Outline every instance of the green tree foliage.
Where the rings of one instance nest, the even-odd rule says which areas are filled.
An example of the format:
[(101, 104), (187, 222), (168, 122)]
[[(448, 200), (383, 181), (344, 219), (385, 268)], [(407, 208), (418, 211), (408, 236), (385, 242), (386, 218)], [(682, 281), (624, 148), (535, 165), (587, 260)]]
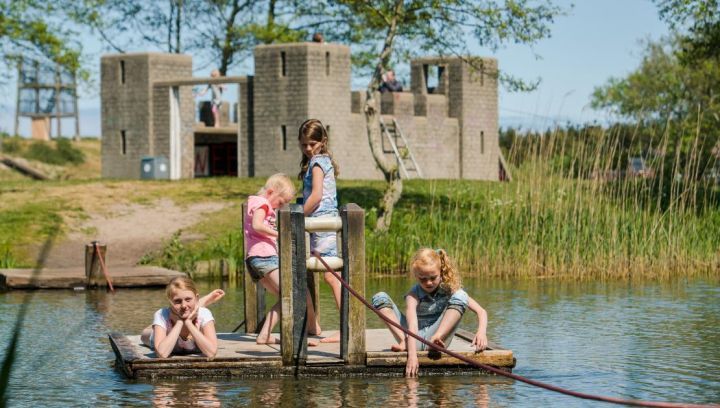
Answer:
[(691, 63), (704, 59), (720, 57), (720, 8), (718, 0), (655, 0), (659, 8), (661, 18), (669, 24), (670, 28), (684, 34), (681, 38), (681, 48), (678, 54), (682, 62)]
[(73, 72), (77, 72), (80, 67), (80, 46), (71, 40), (73, 32), (65, 28), (61, 22), (48, 16), (57, 16), (59, 12), (57, 6), (52, 2), (48, 2), (29, 0), (0, 1), (0, 55), (3, 65), (0, 69), (0, 77), (6, 79), (16, 57), (20, 54), (25, 58), (60, 64)]
[[(389, 68), (392, 61), (403, 60), (420, 53), (442, 56), (468, 56), (468, 44), (474, 42), (481, 47), (495, 50), (510, 43), (521, 44), (532, 44), (550, 35), (550, 26), (556, 16), (563, 12), (550, 1), (506, 0), (477, 1), (465, 0), (441, 0), (433, 1), (411, 0), (386, 0), (369, 2), (357, 0), (323, 0), (301, 7), (301, 14), (317, 21), (316, 27), (325, 33), (327, 39), (353, 44), (353, 63), (372, 73), (366, 89), (365, 114), (368, 142), (378, 168), (382, 171), (387, 182), (385, 193), (379, 207), (376, 230), (383, 231), (389, 228), (395, 203), (400, 199), (403, 187), (397, 163), (385, 160), (380, 147), (379, 107), (375, 93), (380, 85), (383, 72)], [(532, 84), (498, 73), (512, 88), (523, 89), (532, 88)], [(479, 61), (470, 58), (466, 60), (477, 68), (481, 68)]]
[(110, 50), (123, 53), (133, 49), (153, 49), (173, 53), (189, 52), (196, 56), (202, 67), (216, 66), (223, 76), (233, 67), (251, 57), (254, 46), (258, 44), (299, 41), (307, 36), (307, 32), (301, 21), (295, 1), (268, 0), (264, 1), (244, 0), (166, 0), (158, 2), (150, 2), (143, 0), (86, 0), (79, 2), (68, 0), (67, 8), (73, 20), (89, 28), (100, 37)]

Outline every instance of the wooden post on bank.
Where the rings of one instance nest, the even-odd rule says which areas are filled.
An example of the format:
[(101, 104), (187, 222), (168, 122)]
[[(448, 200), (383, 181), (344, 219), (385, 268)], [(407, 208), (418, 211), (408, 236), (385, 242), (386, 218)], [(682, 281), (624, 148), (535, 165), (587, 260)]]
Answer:
[(85, 267), (86, 285), (89, 287), (103, 287), (107, 286), (107, 281), (105, 278), (101, 269), (101, 264), (100, 259), (98, 256), (98, 251), (104, 262), (106, 258), (107, 247), (106, 244), (101, 244), (94, 240), (93, 242), (85, 246)]
[(283, 365), (287, 366), (304, 365), (307, 359), (307, 315), (306, 294), (308, 289), (307, 284), (307, 278), (305, 242), (305, 224), (303, 206), (295, 203), (280, 209), (278, 213), (278, 249), (280, 261), (281, 332), (281, 352)]
[[(243, 265), (240, 269), (244, 271), (242, 279), (244, 292), (245, 333), (255, 333), (259, 332), (260, 328), (259, 324), (262, 320), (264, 316), (265, 306), (265, 290), (263, 286), (254, 282), (247, 270), (247, 266), (243, 259)], [(247, 203), (245, 202), (242, 206), (241, 224), (244, 229), (244, 223), (247, 210)], [(244, 247), (243, 257), (245, 257), (247, 252), (247, 247)]]
[[(365, 293), (365, 250), (364, 227), (365, 223), (364, 210), (356, 204), (350, 203), (340, 208), (340, 215), (342, 222), (342, 238), (341, 242), (343, 262), (342, 277), (351, 287), (364, 297)], [(350, 365), (360, 365), (365, 364), (366, 352), (365, 337), (366, 317), (364, 304), (354, 297), (343, 287), (341, 294), (341, 331), (340, 358)]]

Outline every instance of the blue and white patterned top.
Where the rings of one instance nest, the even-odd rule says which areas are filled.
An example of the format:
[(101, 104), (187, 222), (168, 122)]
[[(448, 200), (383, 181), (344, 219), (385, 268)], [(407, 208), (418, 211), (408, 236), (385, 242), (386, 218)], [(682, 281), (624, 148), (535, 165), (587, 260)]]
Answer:
[(324, 174), (323, 185), (323, 190), (321, 200), (318, 206), (310, 216), (315, 217), (326, 215), (337, 215), (338, 211), (338, 205), (336, 191), (336, 184), (333, 165), (330, 156), (323, 154), (313, 156), (310, 160), (307, 171), (303, 178), (303, 201), (306, 202), (312, 191), (312, 170), (314, 166), (319, 166), (322, 170)]

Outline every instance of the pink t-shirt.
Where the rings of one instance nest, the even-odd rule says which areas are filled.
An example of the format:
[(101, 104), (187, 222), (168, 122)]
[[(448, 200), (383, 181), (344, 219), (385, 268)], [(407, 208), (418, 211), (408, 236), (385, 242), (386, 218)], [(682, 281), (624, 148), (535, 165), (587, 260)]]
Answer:
[(253, 256), (265, 257), (278, 255), (276, 242), (276, 238), (264, 234), (256, 231), (252, 226), (252, 219), (254, 214), (257, 209), (264, 208), (266, 213), (263, 221), (265, 225), (276, 230), (276, 213), (266, 198), (258, 196), (248, 196), (247, 211), (245, 215), (243, 230), (244, 228), (244, 233), (246, 253), (246, 258)]

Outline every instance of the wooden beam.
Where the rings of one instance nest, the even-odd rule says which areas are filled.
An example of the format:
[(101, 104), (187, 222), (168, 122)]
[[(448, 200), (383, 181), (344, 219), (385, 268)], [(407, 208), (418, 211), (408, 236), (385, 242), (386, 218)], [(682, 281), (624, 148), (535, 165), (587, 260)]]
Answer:
[[(458, 352), (458, 353), (479, 363), (489, 365), (496, 367), (514, 367), (514, 359), (512, 351), (508, 350), (486, 350), (478, 353), (472, 352)], [(402, 366), (406, 364), (407, 358), (407, 353), (389, 352), (368, 352), (366, 363), (368, 367), (373, 366)], [(467, 365), (467, 363), (448, 355), (437, 352), (422, 351), (418, 353), (418, 361), (421, 366), (436, 366)]]
[[(356, 204), (351, 203), (342, 207), (340, 213), (342, 220), (342, 240), (343, 268), (342, 275), (352, 288), (364, 297), (365, 293), (365, 240), (364, 227), (365, 223), (364, 210)], [(341, 295), (341, 358), (351, 365), (363, 364), (366, 354), (365, 334), (366, 320), (365, 308), (364, 304), (354, 297), (350, 298), (349, 292), (343, 288)]]
[(304, 364), (307, 358), (307, 315), (306, 294), (308, 289), (307, 284), (306, 257), (304, 222), (304, 215), (302, 206), (298, 204), (291, 204), (280, 209), (278, 213), (278, 246), (280, 258), (281, 324), (281, 351), (283, 364), (287, 366)]
[(153, 82), (153, 87), (163, 87), (186, 86), (200, 85), (221, 84), (237, 83), (238, 84), (247, 82), (248, 80), (247, 76), (226, 76), (224, 77), (203, 77), (181, 78), (162, 80)]

